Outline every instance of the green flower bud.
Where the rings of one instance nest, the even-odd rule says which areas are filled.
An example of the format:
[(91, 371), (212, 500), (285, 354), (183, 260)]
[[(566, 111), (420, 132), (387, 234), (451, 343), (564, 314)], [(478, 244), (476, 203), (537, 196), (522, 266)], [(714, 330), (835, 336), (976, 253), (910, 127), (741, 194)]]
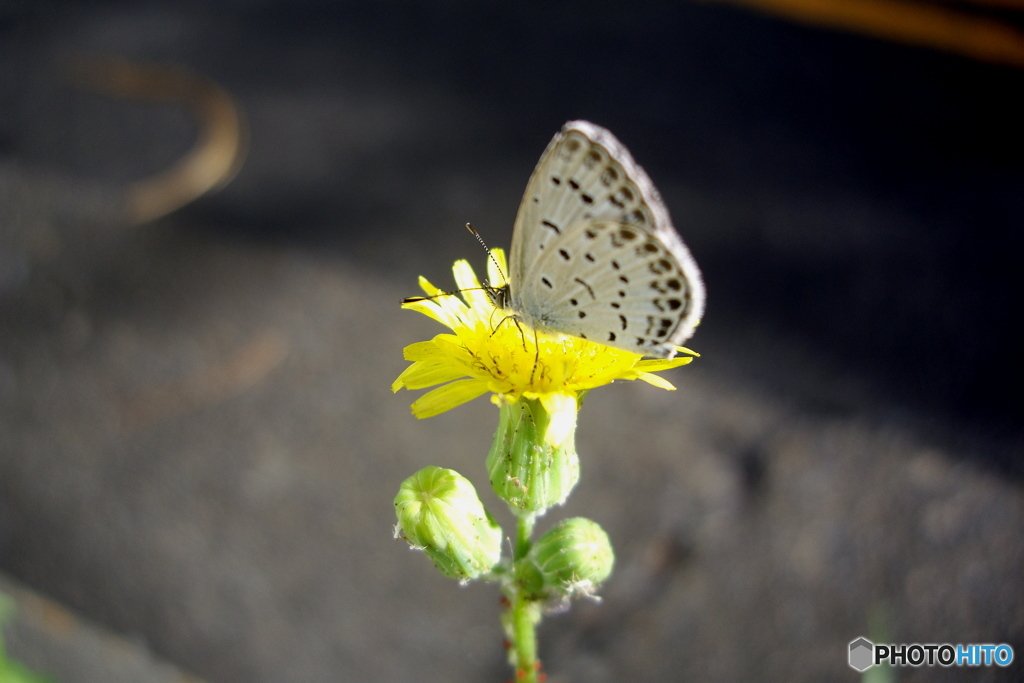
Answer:
[(613, 568), (614, 555), (608, 536), (598, 524), (588, 519), (578, 517), (562, 521), (538, 539), (522, 562), (523, 566), (516, 565), (516, 575), (524, 591), (533, 594), (539, 593), (536, 586), (538, 576), (542, 579), (543, 589), (556, 596), (567, 597), (580, 593), (589, 594), (608, 578)]
[(453, 470), (430, 466), (421, 470), (403, 482), (394, 502), (398, 521), (397, 529), (412, 546), (423, 550), (439, 570), (447, 576), (465, 581), (489, 572), (500, 559), (503, 534), (499, 526), (484, 508), (473, 486), (469, 481)]
[(574, 397), (568, 395), (555, 412), (550, 412), (541, 401), (528, 399), (500, 403), (499, 423), (486, 463), (493, 489), (498, 496), (507, 502), (517, 515), (542, 513), (552, 506), (563, 503), (579, 479), (579, 463), (574, 440), (577, 405)]

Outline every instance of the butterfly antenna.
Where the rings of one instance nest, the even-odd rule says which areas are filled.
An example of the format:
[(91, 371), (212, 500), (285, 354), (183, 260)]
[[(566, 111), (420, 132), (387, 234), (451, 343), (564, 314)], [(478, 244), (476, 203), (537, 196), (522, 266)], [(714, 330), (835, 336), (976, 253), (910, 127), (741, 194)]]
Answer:
[[(480, 236), (475, 227), (468, 223), (466, 223), (466, 229), (470, 231), (479, 243), (483, 250), (487, 252), (487, 257), (490, 258), (490, 262), (494, 263), (498, 271), (502, 273), (502, 278), (508, 283), (509, 276), (502, 271), (502, 267), (495, 255), (490, 253), (490, 249)], [(488, 287), (488, 291), (491, 291), (497, 294), (500, 287)]]
[[(471, 291), (480, 289), (486, 292), (494, 304), (500, 307), (498, 302), (503, 300), (503, 288), (496, 288), (491, 285), (485, 280), (480, 288), (473, 288), (448, 291), (441, 291), (435, 294), (427, 296), (416, 296), (403, 299), (403, 304), (425, 301), (445, 296), (454, 296), (466, 291)], [(466, 227), (474, 236), (487, 252), (499, 272), (502, 272), (500, 265), (496, 259), (491, 255), (488, 247), (483, 239), (473, 227), (467, 222)]]

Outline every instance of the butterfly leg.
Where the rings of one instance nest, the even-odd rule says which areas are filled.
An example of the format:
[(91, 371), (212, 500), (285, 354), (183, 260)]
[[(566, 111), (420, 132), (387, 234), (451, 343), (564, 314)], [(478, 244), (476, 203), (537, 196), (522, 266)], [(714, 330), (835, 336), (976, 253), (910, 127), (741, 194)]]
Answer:
[(533, 367), (531, 370), (530, 383), (532, 386), (535, 380), (535, 376), (537, 369), (539, 365), (539, 345), (538, 334), (536, 328), (534, 328), (534, 333), (535, 355)]
[(525, 341), (525, 336), (518, 316), (514, 315), (505, 315), (494, 327), (490, 336), (493, 336), (504, 322), (511, 320), (515, 325), (519, 331), (524, 352), (528, 350)]
[[(491, 332), (491, 337), (495, 334), (503, 323), (510, 320), (516, 326), (519, 331), (522, 345), (524, 353), (528, 351), (525, 339), (525, 334), (519, 316), (514, 315), (507, 315), (500, 320)], [(534, 360), (530, 376), (530, 383), (533, 384), (536, 378), (537, 371), (540, 366), (539, 359), (539, 337), (537, 329), (533, 328), (534, 344)]]

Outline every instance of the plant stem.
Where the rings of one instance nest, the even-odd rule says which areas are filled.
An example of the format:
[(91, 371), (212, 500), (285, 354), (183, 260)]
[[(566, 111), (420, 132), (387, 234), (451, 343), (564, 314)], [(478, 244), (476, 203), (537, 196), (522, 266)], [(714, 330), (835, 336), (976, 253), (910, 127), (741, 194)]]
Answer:
[(517, 561), (526, 555), (530, 548), (531, 542), (530, 538), (532, 534), (535, 521), (535, 516), (531, 514), (521, 516), (517, 517), (517, 533), (513, 559)]
[[(535, 628), (540, 619), (539, 603), (526, 599), (516, 585), (508, 586), (509, 612), (507, 617), (508, 631), (514, 654), (514, 663), (516, 671), (515, 683), (538, 683), (540, 666), (537, 657), (537, 646)], [(514, 547), (514, 560), (519, 560), (529, 552), (535, 519), (535, 515), (524, 515), (517, 518), (516, 540)]]
[(538, 603), (517, 596), (512, 605), (512, 620), (514, 633), (513, 644), (515, 651), (516, 683), (538, 683), (539, 663), (537, 659), (535, 626), (539, 619)]

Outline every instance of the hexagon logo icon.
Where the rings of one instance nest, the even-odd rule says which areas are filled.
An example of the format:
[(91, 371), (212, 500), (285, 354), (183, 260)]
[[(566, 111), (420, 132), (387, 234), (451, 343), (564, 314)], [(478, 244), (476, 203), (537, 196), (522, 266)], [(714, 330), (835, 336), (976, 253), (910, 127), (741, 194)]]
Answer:
[(860, 637), (849, 643), (849, 666), (861, 673), (873, 665), (873, 650), (874, 646), (872, 642), (863, 637)]

